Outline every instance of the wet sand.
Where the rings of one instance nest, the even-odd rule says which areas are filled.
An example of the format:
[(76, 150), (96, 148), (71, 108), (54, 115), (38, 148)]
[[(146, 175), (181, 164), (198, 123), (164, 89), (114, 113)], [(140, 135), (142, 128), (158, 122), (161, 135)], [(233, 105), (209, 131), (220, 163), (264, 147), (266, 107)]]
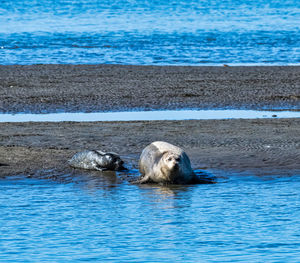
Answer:
[(80, 111), (84, 112), (99, 111), (117, 111), (129, 109), (169, 109), (192, 108), (202, 109), (221, 108), (274, 109), (300, 109), (300, 67), (217, 67), (141, 66), (97, 65), (32, 65), (30, 66), (0, 66), (0, 112), (14, 113), (19, 112), (39, 112)]
[[(36, 123), (0, 123), (0, 176), (22, 174), (28, 175), (45, 174), (58, 177), (65, 174), (88, 173), (90, 171), (76, 170), (69, 167), (66, 162), (74, 153), (87, 149), (98, 149), (118, 152), (131, 168), (137, 169), (139, 155), (145, 146), (155, 140), (164, 140), (182, 147), (190, 157), (193, 168), (205, 170), (218, 175), (235, 173), (249, 175), (300, 175), (300, 119), (278, 119), (274, 118), (255, 120), (145, 121), (138, 122)], [(145, 109), (210, 108), (289, 109), (300, 110), (300, 67), (175, 67), (105, 66), (37, 65), (33, 66), (0, 66), (0, 112), (21, 112), (89, 111), (112, 110)]]

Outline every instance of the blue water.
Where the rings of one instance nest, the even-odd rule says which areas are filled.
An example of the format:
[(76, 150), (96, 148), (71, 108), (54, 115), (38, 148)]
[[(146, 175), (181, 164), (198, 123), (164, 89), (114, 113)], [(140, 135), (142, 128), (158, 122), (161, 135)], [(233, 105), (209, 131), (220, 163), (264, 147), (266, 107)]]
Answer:
[[(86, 173), (74, 176), (67, 175), (57, 176), (56, 180), (29, 178), (25, 176), (2, 178), (0, 169), (0, 262), (195, 262), (300, 262), (300, 174), (289, 177), (255, 177), (226, 174), (224, 178), (217, 178), (217, 184), (166, 187), (133, 185), (111, 174)], [(227, 0), (203, 1), (127, 1), (63, 0), (50, 1), (42, 0), (18, 0), (12, 1), (0, 0), (0, 65), (49, 63), (92, 64), (185, 65), (281, 65), (300, 64), (300, 0), (277, 1)]]
[(300, 111), (266, 111), (244, 110), (162, 110), (158, 111), (135, 111), (113, 112), (103, 112), (81, 113), (71, 113), (67, 112), (63, 113), (33, 114), (24, 113), (16, 114), (0, 114), (0, 123), (3, 122), (52, 122), (73, 121), (77, 122), (110, 121), (142, 121), (165, 120), (189, 120), (234, 119), (249, 119), (272, 118), (300, 118)]
[(146, 1), (130, 0), (112, 1), (80, 0), (76, 1), (66, 0), (49, 1), (45, 0), (24, 0), (6, 1), (2, 0), (0, 4), (0, 64), (70, 63), (75, 64), (100, 64), (177, 65), (220, 65), (224, 64), (237, 65), (287, 65), (300, 63), (300, 1), (296, 0), (275, 1), (269, 0), (248, 0), (242, 1), (236, 0), (228, 1), (220, 0), (178, 1), (172, 0)]
[(0, 180), (0, 207), (1, 211), (0, 222), (0, 262), (174, 262), (300, 262), (300, 235), (300, 175), (291, 177), (271, 177), (231, 176), (218, 179), (218, 184), (167, 187), (157, 186), (141, 186), (119, 181), (114, 174), (105, 175), (85, 174), (71, 180), (58, 181), (47, 179), (36, 179), (21, 177), (12, 177)]

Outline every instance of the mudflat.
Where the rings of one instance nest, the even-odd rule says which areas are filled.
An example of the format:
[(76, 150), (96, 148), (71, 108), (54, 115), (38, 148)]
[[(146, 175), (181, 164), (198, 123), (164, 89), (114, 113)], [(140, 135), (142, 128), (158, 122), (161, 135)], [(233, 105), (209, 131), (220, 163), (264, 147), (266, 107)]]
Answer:
[(141, 109), (145, 110), (158, 109), (171, 109), (194, 108), (200, 109), (233, 108), (262, 109), (300, 109), (300, 67), (194, 67), (168, 66), (132, 66), (110, 65), (42, 65), (16, 66), (0, 66), (0, 112), (14, 113), (19, 112), (32, 112), (37, 113), (66, 111), (70, 112), (79, 111), (83, 112), (100, 111), (117, 111), (131, 109)]
[[(96, 65), (33, 65), (31, 66), (0, 66), (0, 111), (8, 113), (25, 112), (100, 111), (140, 109), (171, 109), (192, 108), (203, 109), (226, 108), (269, 109), (287, 109), (300, 110), (300, 67), (175, 67)], [(90, 122), (0, 123), (0, 176), (22, 174), (29, 175), (46, 174), (59, 177), (66, 174), (89, 173), (89, 171), (71, 169), (66, 162), (74, 153), (87, 149), (96, 149), (118, 152), (131, 169), (137, 169), (139, 156), (145, 146), (155, 140), (163, 140), (182, 147), (190, 157), (193, 168), (209, 171), (217, 175), (232, 173), (252, 175), (300, 175), (300, 119), (280, 119), (240, 120), (135, 121), (129, 122)]]

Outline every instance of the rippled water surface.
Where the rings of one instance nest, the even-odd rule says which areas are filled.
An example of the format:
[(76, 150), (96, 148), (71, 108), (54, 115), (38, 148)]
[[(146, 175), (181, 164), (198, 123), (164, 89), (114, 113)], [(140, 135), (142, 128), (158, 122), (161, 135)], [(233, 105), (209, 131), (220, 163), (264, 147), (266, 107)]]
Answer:
[[(300, 262), (300, 174), (291, 177), (260, 177), (228, 175), (218, 179), (216, 184), (165, 187), (149, 185), (138, 186), (121, 180), (114, 174), (85, 173), (72, 178), (68, 175), (55, 180), (26, 178), (26, 176), (0, 178), (0, 262), (212, 262)], [(300, 0), (276, 1), (267, 0), (223, 1), (185, 1), (125, 1), (67, 0), (47, 1), (17, 0), (13, 1), (0, 1), (0, 64), (70, 63), (75, 64), (113, 64), (200, 65), (245, 64), (287, 65), (300, 63)]]
[(238, 262), (300, 262), (300, 232), (300, 174), (293, 177), (258, 177), (226, 176), (217, 180), (217, 184), (166, 187), (158, 186), (141, 186), (119, 181), (114, 174), (85, 174), (69, 180), (34, 179), (21, 177), (0, 178), (0, 207), (1, 211), (0, 224), (1, 233), (0, 240), (0, 262), (75, 262), (79, 261), (102, 262)]
[(252, 64), (283, 65), (300, 63), (300, 37), (299, 33), (300, 9), (300, 1), (296, 0), (277, 1), (265, 0), (226, 1), (222, 0), (206, 1), (202, 0), (182, 1), (153, 1), (133, 0), (109, 1), (83, 0), (75, 1), (18, 0), (14, 1), (1, 1), (0, 10), (0, 64), (72, 63), (95, 64), (102, 63), (135, 64), (208, 65), (219, 65), (224, 63), (233, 64)]

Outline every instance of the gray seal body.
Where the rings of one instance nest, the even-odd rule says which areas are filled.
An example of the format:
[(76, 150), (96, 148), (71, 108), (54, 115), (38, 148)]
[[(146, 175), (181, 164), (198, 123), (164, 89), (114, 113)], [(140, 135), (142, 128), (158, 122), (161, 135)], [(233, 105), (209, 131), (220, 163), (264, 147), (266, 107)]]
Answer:
[(123, 167), (124, 162), (123, 162), (118, 154), (110, 152), (106, 153), (98, 150), (85, 150), (87, 151), (80, 152), (75, 154), (68, 162), (71, 167), (76, 168), (80, 168), (94, 170), (102, 171), (109, 170), (125, 170), (124, 165)]
[(180, 148), (169, 143), (160, 141), (156, 141), (147, 146), (142, 152), (139, 163), (139, 169), (141, 176), (140, 183), (151, 183), (174, 184), (183, 184), (190, 183), (194, 180), (196, 176), (191, 168), (191, 164), (189, 158), (185, 152)]

